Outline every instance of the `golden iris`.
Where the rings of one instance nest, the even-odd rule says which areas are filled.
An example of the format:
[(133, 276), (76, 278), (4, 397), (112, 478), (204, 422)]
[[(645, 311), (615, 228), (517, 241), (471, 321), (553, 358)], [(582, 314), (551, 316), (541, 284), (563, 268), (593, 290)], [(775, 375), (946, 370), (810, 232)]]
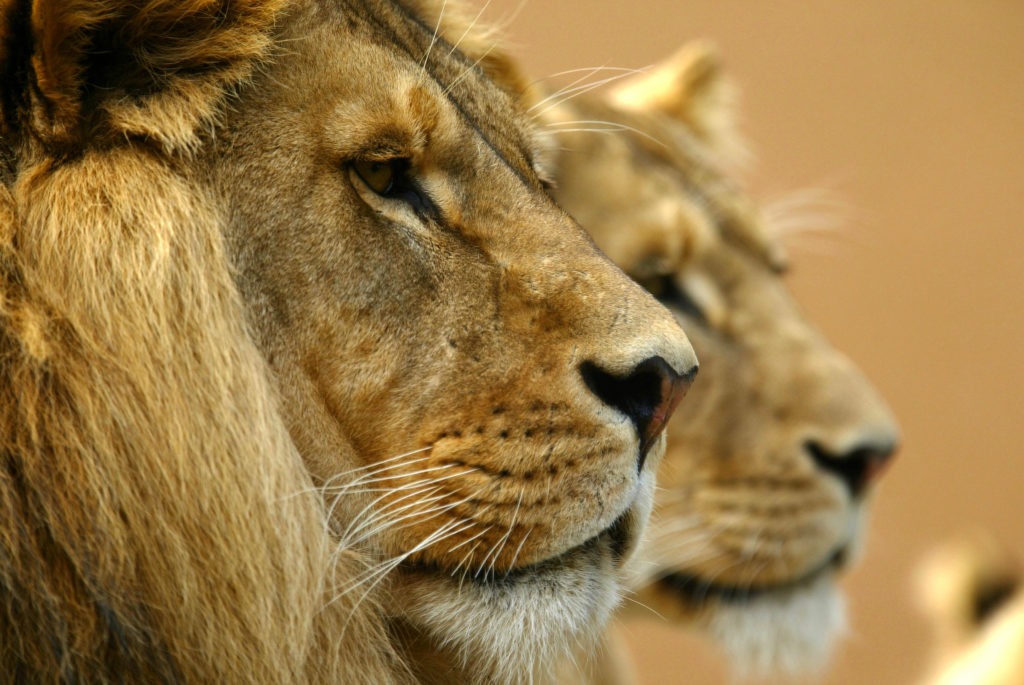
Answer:
[(392, 160), (382, 161), (358, 160), (353, 163), (352, 167), (361, 180), (372, 190), (379, 195), (386, 195), (392, 188), (394, 184), (396, 173)]

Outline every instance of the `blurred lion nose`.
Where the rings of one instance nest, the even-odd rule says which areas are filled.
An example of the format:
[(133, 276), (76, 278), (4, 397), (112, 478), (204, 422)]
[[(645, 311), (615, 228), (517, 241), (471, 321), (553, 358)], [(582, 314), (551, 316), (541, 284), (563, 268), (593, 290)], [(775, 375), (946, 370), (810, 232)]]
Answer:
[(627, 416), (635, 426), (640, 444), (637, 469), (642, 471), (648, 451), (665, 427), (670, 416), (691, 385), (698, 370), (696, 365), (681, 374), (674, 369), (660, 356), (652, 356), (641, 362), (625, 375), (616, 375), (606, 371), (593, 362), (588, 361), (581, 364), (580, 370), (585, 384), (601, 401)]
[(862, 443), (840, 453), (834, 453), (817, 441), (810, 440), (805, 443), (805, 448), (819, 468), (837, 477), (845, 486), (853, 498), (861, 497), (868, 487), (882, 475), (897, 450), (894, 442)]

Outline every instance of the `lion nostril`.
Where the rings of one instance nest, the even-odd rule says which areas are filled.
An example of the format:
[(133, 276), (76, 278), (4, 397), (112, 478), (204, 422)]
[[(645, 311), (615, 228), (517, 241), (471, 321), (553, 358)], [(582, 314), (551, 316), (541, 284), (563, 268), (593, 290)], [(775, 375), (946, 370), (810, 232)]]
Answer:
[(860, 497), (869, 485), (880, 477), (895, 452), (895, 444), (863, 444), (839, 454), (833, 453), (816, 441), (810, 440), (805, 443), (805, 448), (819, 468), (832, 474), (841, 480), (854, 498)]
[(692, 383), (697, 371), (697, 366), (680, 375), (661, 356), (654, 356), (643, 361), (624, 376), (611, 374), (589, 360), (581, 364), (580, 371), (586, 386), (603, 402), (626, 415), (635, 426), (640, 443), (638, 463), (638, 469), (642, 470), (649, 449), (664, 428), (668, 419)]

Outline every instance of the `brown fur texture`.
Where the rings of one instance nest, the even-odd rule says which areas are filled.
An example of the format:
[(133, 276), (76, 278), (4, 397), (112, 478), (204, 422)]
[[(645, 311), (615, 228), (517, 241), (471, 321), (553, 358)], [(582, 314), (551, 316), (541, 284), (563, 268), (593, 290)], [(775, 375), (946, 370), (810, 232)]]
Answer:
[(677, 313), (702, 361), (701, 380), (669, 426), (669, 447), (660, 473), (655, 518), (632, 581), (640, 603), (626, 606), (641, 615), (643, 604), (684, 626), (700, 628), (723, 644), (740, 671), (787, 672), (819, 669), (842, 626), (842, 607), (834, 579), (857, 555), (875, 478), (895, 447), (898, 435), (888, 409), (857, 368), (836, 350), (802, 317), (784, 285), (785, 253), (763, 212), (740, 191), (730, 170), (743, 147), (731, 125), (731, 88), (721, 75), (720, 58), (705, 44), (694, 44), (608, 94), (544, 100), (534, 107), (554, 139), (550, 147), (557, 200), (582, 223), (609, 257)]
[[(345, 674), (376, 674), (386, 680), (393, 667), (381, 626), (365, 619), (350, 621), (349, 644), (327, 644), (326, 635), (351, 618), (345, 611), (320, 612), (335, 569), (321, 502), (280, 418), (266, 365), (247, 332), (243, 305), (231, 277), (215, 212), (199, 188), (173, 169), (172, 161), (135, 142), (104, 150), (106, 141), (128, 129), (120, 121), (101, 126), (86, 108), (95, 32), (119, 31), (132, 58), (149, 45), (160, 48), (180, 3), (153, 3), (153, 21), (131, 16), (115, 3), (35, 3), (32, 16), (37, 44), (30, 92), (12, 92), (16, 80), (5, 80), (5, 101), (31, 100), (28, 109), (5, 110), (4, 146), (16, 150), (15, 173), (3, 189), (0, 243), (0, 458), (0, 531), (4, 553), (0, 561), (0, 671), (13, 681), (246, 682), (259, 675), (272, 682), (333, 681)], [(275, 3), (235, 3), (229, 13), (207, 2), (208, 18), (238, 37), (198, 35), (189, 66), (220, 82), (228, 70), (242, 76), (267, 43)], [(153, 68), (172, 82), (174, 55), (148, 54), (146, 65), (125, 64), (133, 79)], [(191, 8), (181, 8), (183, 30), (198, 30)], [(335, 570), (344, 577), (358, 569), (343, 557)], [(4, 73), (24, 75), (24, 64), (4, 63)], [(4, 9), (8, 21), (25, 9), (9, 2)], [(221, 92), (196, 74), (196, 88)], [(48, 151), (74, 152), (74, 158), (62, 161)], [(162, 32), (160, 42), (145, 33), (155, 26)], [(168, 113), (160, 104), (153, 125)], [(190, 125), (180, 120), (172, 128), (179, 133)]]
[[(635, 545), (649, 509), (663, 441), (641, 458), (641, 433), (608, 390), (652, 357), (685, 378), (695, 366), (692, 349), (672, 316), (608, 262), (545, 193), (533, 165), (532, 132), (507, 95), (453, 45), (460, 36), (432, 9), (376, 0), (150, 2), (7, 0), (0, 13), (3, 136), (0, 220), (0, 671), (17, 681), (250, 682), (394, 682), (412, 672), (423, 681), (517, 682), (542, 676), (574, 643), (595, 636), (617, 600), (623, 559)], [(384, 168), (394, 183), (375, 191), (362, 174)], [(599, 394), (582, 369), (607, 380)], [(660, 388), (657, 379), (642, 376), (633, 385)]]
[(922, 682), (932, 685), (1020, 685), (1024, 680), (1024, 571), (1008, 549), (987, 533), (975, 531), (948, 540), (933, 551), (920, 567), (917, 580), (920, 602), (930, 620), (935, 636), (935, 646), (930, 673)]

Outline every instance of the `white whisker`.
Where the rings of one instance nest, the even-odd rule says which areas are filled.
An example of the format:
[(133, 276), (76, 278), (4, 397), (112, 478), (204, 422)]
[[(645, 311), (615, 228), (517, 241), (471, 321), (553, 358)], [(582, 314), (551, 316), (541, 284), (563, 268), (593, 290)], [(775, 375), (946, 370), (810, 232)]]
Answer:
[[(415, 524), (436, 517), (436, 512), (443, 511), (458, 506), (459, 502), (452, 503), (441, 507), (425, 510), (415, 510), (415, 508), (425, 504), (431, 504), (450, 496), (450, 492), (418, 499), (396, 508), (391, 503), (381, 510), (374, 512), (376, 518), (367, 522), (383, 521), (383, 523), (368, 531), (362, 532), (356, 538), (345, 538), (348, 544), (355, 544), (377, 536), (384, 530), (393, 529), (397, 530), (407, 527), (396, 525), (402, 522), (412, 519), (416, 519)], [(443, 488), (437, 487), (424, 494), (432, 495)], [(395, 514), (409, 511), (410, 509), (414, 509), (411, 513), (407, 513), (395, 518)]]
[[(591, 82), (583, 83), (588, 78), (601, 69), (610, 69), (607, 67), (599, 67), (575, 80), (563, 88), (535, 103), (526, 112), (536, 119), (548, 111), (565, 103), (574, 98), (613, 82), (624, 78), (636, 73), (636, 70), (624, 70), (611, 76)], [(533, 112), (540, 107), (544, 107), (540, 112)]]
[[(552, 122), (543, 124), (544, 128), (556, 134), (573, 131), (618, 132), (627, 131), (640, 136), (664, 148), (670, 148), (667, 144), (648, 133), (632, 126), (619, 122), (600, 120), (574, 120), (576, 121)], [(567, 129), (562, 126), (580, 126), (585, 124), (608, 127), (606, 128), (579, 128)]]
[(850, 206), (836, 193), (826, 188), (819, 187), (796, 191), (776, 200), (766, 203), (761, 212), (761, 218), (765, 233), (788, 247), (810, 251), (822, 251), (814, 248), (831, 247), (839, 230), (846, 225), (846, 219), (851, 213)]
[(474, 70), (478, 67), (481, 62), (489, 56), (496, 46), (492, 45), (471, 65), (465, 68), (462, 73), (451, 82), (444, 90), (444, 96), (450, 94), (453, 88)]
[(493, 528), (492, 524), (475, 535), (452, 547), (449, 551), (452, 552), (471, 542), (475, 540), (486, 533)]
[(615, 81), (622, 79), (632, 74), (628, 73), (621, 73), (592, 82), (569, 88), (563, 89), (559, 92), (560, 99), (549, 102), (544, 108), (539, 111), (534, 111), (538, 107), (546, 100), (551, 100), (550, 96), (530, 107), (526, 112), (535, 120), (539, 119), (549, 111), (563, 105), (571, 100), (581, 96)]
[[(381, 564), (369, 573), (363, 574), (347, 587), (333, 597), (325, 606), (329, 606), (348, 593), (366, 583), (373, 578), (366, 590), (354, 605), (350, 613), (350, 618), (362, 603), (388, 574), (409, 557), (438, 542), (471, 526), (472, 522), (466, 527), (463, 521), (453, 520), (436, 530), (411, 549)], [(462, 524), (463, 528), (456, 530)]]
[(431, 52), (438, 39), (441, 26), (447, 4), (447, 0), (443, 0), (438, 16), (434, 31), (427, 49), (424, 55), (421, 67), (421, 75), (426, 75), (426, 66)]
[[(462, 587), (465, 581), (466, 576), (470, 570), (470, 566), (466, 563), (483, 541), (484, 540), (478, 540), (469, 550), (457, 564), (453, 573), (462, 567), (463, 571), (459, 581), (459, 592), (461, 593)], [(481, 534), (488, 532), (494, 527), (489, 525)]]
[(545, 105), (550, 102), (570, 93), (580, 84), (581, 84), (605, 67), (596, 67), (591, 69), (584, 69), (572, 70), (562, 73), (577, 73), (581, 71), (586, 72), (582, 75), (565, 86), (553, 92), (532, 105), (526, 111), (528, 115), (536, 109)]
[[(425, 494), (432, 494), (443, 488), (439, 486), (434, 487), (426, 486), (424, 488), (408, 493), (389, 503), (379, 510), (374, 509), (375, 505), (381, 501), (387, 499), (390, 493), (386, 493), (376, 498), (361, 509), (352, 519), (340, 539), (351, 545), (354, 541), (351, 536), (358, 530), (365, 527), (371, 523), (375, 523), (391, 513), (391, 507), (410, 498)], [(361, 540), (366, 539), (367, 535), (362, 535), (357, 539)], [(373, 516), (366, 516), (369, 512)]]
[(667, 622), (666, 617), (661, 614), (649, 605), (627, 594), (623, 596), (622, 600), (630, 602), (648, 611), (661, 620)]
[(300, 496), (312, 492), (325, 493), (331, 490), (343, 490), (350, 487), (351, 483), (340, 485), (332, 485), (336, 481), (364, 472), (360, 477), (372, 475), (427, 460), (429, 456), (401, 462), (396, 461), (404, 459), (409, 456), (431, 450), (433, 446), (427, 446), (384, 460), (336, 473), (321, 484), (311, 486), (285, 496), (285, 498)]
[(521, 491), (518, 498), (516, 507), (506, 532), (492, 548), (491, 550), (481, 563), (481, 568), (474, 577), (478, 576), (483, 565), (487, 563), (487, 559), (491, 557), (489, 568), (485, 573), (485, 579), (488, 572), (493, 574), (494, 566), (501, 552), (514, 529), (521, 506), (523, 497), (523, 492)]
[[(582, 67), (565, 70), (553, 73), (535, 80), (534, 83), (537, 83), (559, 77), (577, 73), (586, 72), (590, 75), (595, 74), (600, 71), (606, 71), (625, 72), (626, 75), (640, 73), (646, 73), (651, 67), (632, 68), (626, 67), (600, 66), (595, 67)], [(575, 80), (572, 85), (579, 82)]]
[(361, 585), (371, 578), (383, 573), (387, 573), (411, 555), (424, 549), (428, 546), (455, 535), (472, 527), (476, 522), (466, 519), (454, 519), (447, 522), (433, 531), (411, 549), (389, 558), (369, 568), (346, 584), (339, 594), (344, 594)]
[(417, 470), (399, 473), (394, 475), (370, 478), (369, 479), (363, 478), (357, 479), (350, 484), (353, 486), (361, 486), (374, 483), (378, 483), (431, 473), (456, 467), (456, 464), (449, 463)]
[(534, 530), (536, 526), (532, 526), (523, 537), (520, 542), (514, 554), (509, 566), (509, 571), (514, 568), (518, 559), (520, 553), (525, 543)]
[(332, 489), (334, 482), (340, 479), (356, 479), (374, 475), (398, 468), (406, 467), (410, 464), (418, 463), (430, 459), (429, 455), (412, 459), (407, 458), (413, 455), (431, 450), (433, 448), (429, 446), (387, 459), (337, 473), (333, 475), (319, 486), (322, 489)]
[(383, 492), (388, 493), (395, 493), (427, 485), (435, 484), (447, 481), (465, 475), (465, 472), (458, 472), (445, 475), (415, 480), (410, 482), (397, 485), (387, 485), (380, 487), (358, 487), (345, 490), (334, 496), (336, 498), (342, 495), (361, 493)]
[[(325, 484), (326, 485), (332, 480), (341, 477), (347, 476), (368, 469), (374, 470), (391, 463), (406, 459), (411, 456), (432, 450), (432, 446), (429, 445), (424, 447), (397, 455), (383, 460), (377, 461), (367, 465), (339, 472), (331, 477)], [(413, 461), (420, 461), (428, 457), (424, 457)], [(401, 462), (404, 463), (415, 463), (413, 462)], [(393, 468), (389, 465), (388, 468)]]
[[(397, 518), (393, 518), (394, 514), (407, 510), (413, 507), (438, 501), (447, 497), (451, 497), (453, 493), (449, 492), (434, 497), (422, 498), (396, 509), (392, 507), (395, 502), (389, 504), (383, 509), (375, 513), (363, 526), (374, 524), (378, 521), (384, 522), (354, 539), (345, 538), (350, 545), (374, 537), (384, 530), (390, 529), (399, 530), (431, 520), (439, 515), (462, 505), (477, 497), (485, 488), (480, 488), (461, 499), (433, 508), (415, 511)], [(415, 519), (412, 523), (405, 525), (396, 525), (411, 519)], [(417, 492), (399, 499), (396, 502), (421, 493)], [(433, 489), (427, 494), (431, 494), (442, 488), (438, 487)]]
[(457, 41), (455, 41), (449, 53), (449, 57), (453, 55), (459, 47), (463, 41), (477, 25), (481, 17), (491, 4), (491, 0), (487, 0), (464, 31)]

